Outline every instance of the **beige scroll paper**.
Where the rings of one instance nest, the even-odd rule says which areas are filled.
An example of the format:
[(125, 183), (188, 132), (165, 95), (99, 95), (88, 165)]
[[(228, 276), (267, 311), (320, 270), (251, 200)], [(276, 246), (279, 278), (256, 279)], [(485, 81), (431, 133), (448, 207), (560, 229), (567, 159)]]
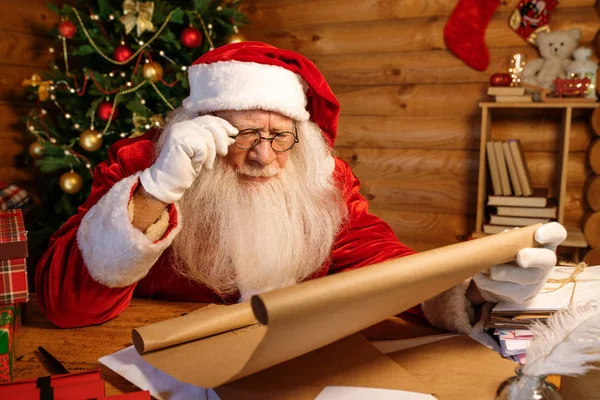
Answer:
[(207, 307), (184, 316), (135, 329), (132, 337), (137, 350), (147, 362), (181, 381), (209, 388), (216, 387), (287, 361), (327, 345), (408, 309), (456, 285), (465, 279), (494, 265), (513, 261), (520, 249), (536, 246), (533, 235), (539, 224), (474, 240), (452, 245), (346, 272), (331, 275), (255, 296), (249, 301), (230, 306)]

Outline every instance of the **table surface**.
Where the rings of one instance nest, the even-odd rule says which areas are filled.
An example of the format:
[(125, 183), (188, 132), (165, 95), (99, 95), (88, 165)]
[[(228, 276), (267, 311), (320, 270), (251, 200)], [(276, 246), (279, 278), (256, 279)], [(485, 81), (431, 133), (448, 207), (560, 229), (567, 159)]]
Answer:
[[(17, 340), (16, 359), (14, 366), (14, 380), (52, 375), (51, 371), (42, 360), (37, 348), (41, 345), (60, 361), (70, 372), (100, 368), (105, 382), (107, 396), (136, 391), (138, 388), (97, 361), (102, 357), (132, 345), (131, 332), (133, 328), (175, 317), (202, 307), (205, 304), (197, 303), (169, 302), (147, 299), (133, 299), (128, 309), (114, 319), (104, 324), (82, 328), (60, 329), (51, 324), (42, 313), (34, 296), (26, 306), (24, 323)], [(430, 326), (425, 326), (418, 322), (398, 317), (390, 318), (363, 331), (363, 335), (372, 340), (400, 339), (417, 337), (440, 333), (442, 332)]]

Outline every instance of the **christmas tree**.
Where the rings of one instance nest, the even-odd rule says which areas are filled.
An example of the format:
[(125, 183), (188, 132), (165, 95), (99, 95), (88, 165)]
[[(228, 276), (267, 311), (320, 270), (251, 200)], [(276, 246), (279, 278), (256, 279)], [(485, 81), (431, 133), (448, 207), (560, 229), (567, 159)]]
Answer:
[(96, 0), (75, 2), (60, 9), (50, 4), (51, 9), (60, 15), (61, 22), (51, 33), (57, 40), (57, 45), (48, 50), (56, 56), (49, 70), (24, 81), (22, 85), (31, 86), (31, 100), (36, 103), (25, 119), (28, 133), (35, 138), (29, 149), (29, 154), (39, 169), (39, 195), (42, 203), (37, 211), (37, 226), (32, 230), (44, 233), (46, 237), (60, 227), (85, 200), (90, 192), (94, 167), (106, 159), (109, 147), (119, 139), (141, 135), (149, 129), (163, 126), (167, 113), (180, 105), (188, 93), (187, 67), (202, 54), (217, 46), (245, 40), (237, 29), (248, 21), (240, 11), (240, 1), (213, 1), (209, 0), (173, 1)]

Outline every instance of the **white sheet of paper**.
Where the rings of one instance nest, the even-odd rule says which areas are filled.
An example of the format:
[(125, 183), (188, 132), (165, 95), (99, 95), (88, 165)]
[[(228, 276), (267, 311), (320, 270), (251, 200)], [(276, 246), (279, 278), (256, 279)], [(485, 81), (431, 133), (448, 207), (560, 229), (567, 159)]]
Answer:
[(112, 354), (101, 358), (98, 361), (140, 388), (144, 390), (149, 390), (152, 396), (159, 400), (186, 400), (190, 399), (205, 400), (221, 400), (213, 389), (206, 389), (194, 385), (183, 383), (169, 375), (153, 367), (141, 358), (133, 346), (131, 346)]
[(521, 340), (516, 339), (512, 340), (502, 341), (504, 345), (507, 350), (512, 351), (526, 350), (530, 344), (532, 340)]
[[(493, 308), (492, 312), (553, 311), (566, 307), (569, 304), (573, 290), (573, 283), (569, 283), (557, 290), (550, 292), (543, 289), (540, 293), (525, 303), (500, 302)], [(577, 285), (573, 299), (573, 303), (586, 302), (592, 300), (597, 300), (600, 296), (600, 266), (592, 266), (587, 268), (577, 276)], [(573, 267), (558, 266), (553, 268), (549, 278), (560, 279), (568, 278), (573, 273)], [(559, 284), (553, 283), (549, 283), (544, 287), (548, 289), (561, 286)]]
[(356, 387), (338, 386), (328, 386), (323, 389), (316, 398), (315, 400), (362, 400), (366, 399), (373, 400), (435, 400), (436, 398), (430, 395), (426, 394), (411, 392), (400, 390), (380, 389)]

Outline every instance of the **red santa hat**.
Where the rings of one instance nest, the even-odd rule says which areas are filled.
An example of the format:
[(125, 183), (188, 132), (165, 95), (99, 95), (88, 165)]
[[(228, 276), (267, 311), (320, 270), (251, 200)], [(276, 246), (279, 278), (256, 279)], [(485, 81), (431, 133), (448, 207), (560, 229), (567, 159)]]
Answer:
[(336, 137), (340, 105), (322, 75), (311, 61), (296, 52), (285, 50), (260, 42), (241, 42), (223, 46), (204, 54), (187, 69), (190, 86), (190, 94), (182, 103), (188, 113), (204, 113), (223, 110), (247, 110), (258, 109), (277, 112), (298, 121), (312, 120), (320, 127), (331, 147)]

